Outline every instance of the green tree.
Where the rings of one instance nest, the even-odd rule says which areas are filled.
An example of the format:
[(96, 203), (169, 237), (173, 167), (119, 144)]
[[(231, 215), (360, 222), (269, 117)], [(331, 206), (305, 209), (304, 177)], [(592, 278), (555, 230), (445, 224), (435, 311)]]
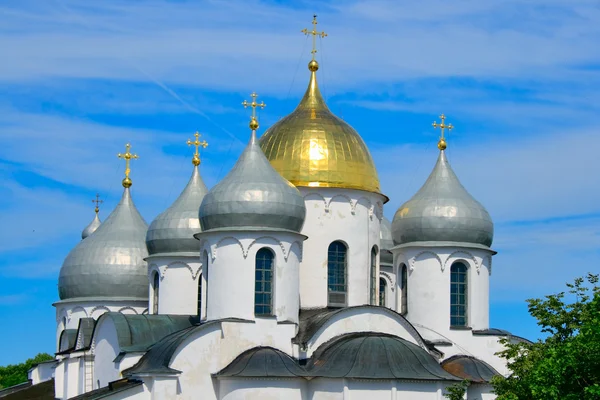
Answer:
[(450, 400), (463, 400), (467, 391), (468, 387), (470, 383), (467, 379), (457, 383), (449, 386), (446, 388), (446, 392), (445, 397)]
[(28, 359), (23, 363), (0, 367), (0, 388), (7, 388), (27, 381), (28, 377), (28, 370), (37, 364), (46, 361), (54, 359), (50, 354), (44, 353), (39, 353), (33, 358)]
[(567, 284), (569, 296), (564, 292), (547, 296), (543, 299), (528, 299), (529, 312), (538, 322), (547, 337), (534, 343), (516, 342), (504, 339), (505, 350), (497, 354), (507, 360), (510, 375), (506, 377), (495, 377), (492, 383), (499, 400), (559, 399), (564, 400), (582, 400), (600, 399), (600, 291), (598, 275), (588, 274), (586, 279), (578, 278), (571, 284)]

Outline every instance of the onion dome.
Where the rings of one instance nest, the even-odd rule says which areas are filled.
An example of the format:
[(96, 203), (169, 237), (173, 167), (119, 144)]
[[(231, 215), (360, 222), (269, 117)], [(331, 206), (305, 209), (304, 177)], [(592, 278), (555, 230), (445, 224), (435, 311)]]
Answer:
[[(166, 210), (154, 219), (150, 225), (146, 237), (146, 243), (149, 255), (176, 253), (180, 255), (185, 253), (198, 256), (198, 241), (192, 236), (201, 230), (200, 222), (198, 218), (198, 210), (208, 190), (199, 173), (200, 158), (196, 153), (193, 160), (194, 167), (192, 175), (186, 187), (174, 203)], [(197, 147), (207, 142), (201, 143), (196, 136)], [(196, 142), (187, 142), (191, 144)]]
[(438, 145), (440, 152), (436, 165), (425, 183), (413, 197), (399, 208), (395, 214), (392, 225), (392, 231), (393, 239), (396, 244), (402, 244), (418, 242), (452, 242), (483, 246), (487, 248), (492, 245), (493, 235), (493, 223), (487, 210), (467, 192), (458, 179), (447, 160), (445, 153), (446, 143), (443, 137)]
[(101, 224), (101, 222), (98, 216), (98, 211), (96, 211), (94, 218), (90, 223), (89, 225), (84, 228), (81, 235), (82, 239), (85, 239), (97, 230), (97, 229)]
[(392, 229), (391, 222), (384, 216), (381, 221), (380, 228), (380, 264), (385, 265), (391, 266), (393, 263), (393, 255), (390, 250), (394, 247), (394, 244), (392, 236)]
[(306, 211), (304, 200), (297, 188), (278, 174), (269, 163), (257, 143), (255, 131), (258, 127), (258, 123), (253, 115), (250, 125), (252, 130), (251, 140), (233, 168), (223, 180), (211, 189), (202, 202), (199, 211), (199, 215), (202, 231), (217, 229), (245, 229), (249, 228), (278, 229), (299, 232), (303, 227)]
[(73, 248), (64, 261), (60, 272), (58, 286), (60, 299), (65, 300), (77, 298), (95, 299), (102, 298), (140, 300), (148, 300), (148, 292), (147, 263), (143, 260), (148, 255), (145, 243), (147, 225), (135, 206), (130, 195), (129, 160), (138, 157), (131, 154), (127, 148), (126, 159), (127, 163), (126, 176), (123, 181), (124, 191), (120, 202), (112, 212), (93, 234), (80, 242)]
[(327, 106), (320, 92), (317, 82), (316, 73), (319, 64), (314, 59), (308, 64), (311, 72), (309, 85), (300, 103), (293, 112), (276, 123), (264, 133), (260, 140), (260, 146), (276, 171), (297, 187), (327, 187), (355, 189), (380, 193), (380, 184), (376, 168), (367, 146), (357, 132), (348, 124), (333, 114)]

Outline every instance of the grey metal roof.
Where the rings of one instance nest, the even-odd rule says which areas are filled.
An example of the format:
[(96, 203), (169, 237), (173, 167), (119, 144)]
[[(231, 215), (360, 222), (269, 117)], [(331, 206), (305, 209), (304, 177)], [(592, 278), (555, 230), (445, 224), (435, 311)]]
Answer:
[(147, 255), (145, 240), (147, 225), (136, 208), (131, 198), (129, 189), (125, 188), (120, 202), (108, 217), (93, 234), (80, 242), (74, 247), (64, 261), (60, 272), (58, 285), (60, 299), (107, 297), (129, 297), (142, 299), (148, 299), (148, 288), (147, 265), (144, 259)]
[(487, 210), (466, 191), (451, 168), (445, 156), (445, 152), (441, 151), (435, 167), (425, 183), (413, 197), (399, 208), (395, 214), (392, 225), (392, 234), (394, 242), (398, 244), (433, 241), (473, 243), (483, 245), (487, 247), (491, 246), (493, 238), (493, 223)]
[(271, 377), (288, 378), (309, 376), (307, 371), (299, 365), (298, 361), (281, 351), (271, 347), (256, 347), (242, 353), (230, 364), (214, 375), (220, 377)]
[(383, 306), (364, 305), (341, 308), (327, 308), (305, 309), (300, 309), (298, 330), (296, 335), (292, 340), (293, 343), (304, 345), (334, 316), (344, 312), (361, 309), (370, 310), (374, 312), (380, 312), (399, 319), (406, 321), (406, 329), (421, 341), (424, 345), (425, 343), (420, 334), (405, 317), (395, 311)]
[(389, 250), (393, 248), (394, 244), (392, 236), (392, 223), (384, 216), (381, 221), (380, 228), (380, 243), (381, 249)]
[(97, 229), (101, 224), (101, 222), (97, 213), (95, 213), (94, 219), (85, 227), (81, 235), (83, 240), (89, 236), (97, 230)]
[(198, 218), (198, 212), (203, 198), (209, 192), (200, 175), (198, 166), (194, 166), (192, 175), (188, 183), (180, 195), (170, 207), (153, 220), (148, 229), (146, 237), (146, 242), (149, 254), (152, 255), (164, 253), (189, 253), (194, 254), (198, 253), (199, 243), (192, 235), (201, 231), (200, 222)]
[(281, 229), (299, 232), (303, 226), (306, 212), (304, 200), (298, 189), (276, 172), (268, 161), (257, 143), (255, 133), (252, 132), (251, 140), (233, 168), (223, 180), (210, 190), (202, 202), (199, 212), (200, 223), (203, 231), (222, 228), (230, 228), (253, 227)]
[(5, 389), (0, 390), (0, 397), (4, 400), (55, 400), (55, 385), (54, 378), (51, 379), (32, 386), (31, 380)]
[(465, 355), (456, 355), (444, 360), (441, 364), (442, 368), (453, 375), (463, 379), (466, 379), (472, 382), (481, 383), (489, 383), (494, 376), (498, 376), (501, 374), (487, 363), (474, 357)]
[(93, 400), (105, 398), (130, 389), (142, 386), (144, 382), (137, 380), (125, 379), (121, 379), (117, 381), (110, 382), (107, 386), (93, 390), (71, 398), (71, 400)]
[(124, 314), (117, 312), (109, 312), (102, 315), (101, 319), (111, 318), (115, 327), (120, 350), (125, 353), (130, 352), (145, 351), (151, 346), (172, 333), (177, 332), (195, 325), (199, 323), (199, 319), (197, 316), (183, 315), (177, 315), (145, 314), (141, 315), (129, 314)]
[(88, 348), (90, 346), (96, 322), (93, 318), (81, 318), (79, 321), (77, 333), (77, 340), (81, 339), (80, 345), (82, 349)]
[(269, 377), (278, 377), (282, 378), (299, 377), (313, 378), (317, 377), (338, 378), (373, 379), (451, 380), (455, 381), (460, 379), (443, 370), (436, 360), (422, 348), (396, 336), (371, 332), (361, 332), (341, 335), (320, 346), (304, 366), (298, 361), (279, 350), (268, 347), (257, 347), (243, 353), (226, 367), (215, 375), (221, 377), (242, 377), (246, 378)]
[(345, 334), (335, 338), (319, 347), (312, 357), (307, 369), (312, 377), (375, 379), (403, 379), (426, 380), (460, 380), (442, 369), (440, 365), (427, 351), (418, 346), (399, 337), (382, 333), (366, 332)]

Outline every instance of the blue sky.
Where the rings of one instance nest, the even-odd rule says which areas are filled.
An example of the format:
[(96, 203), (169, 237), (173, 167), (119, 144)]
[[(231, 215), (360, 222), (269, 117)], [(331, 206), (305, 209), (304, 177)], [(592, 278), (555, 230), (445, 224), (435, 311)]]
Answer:
[(129, 140), (140, 159), (132, 162), (133, 198), (148, 223), (175, 199), (191, 174), (191, 151), (184, 143), (198, 129), (210, 144), (203, 154), (202, 174), (209, 187), (215, 184), (231, 168), (248, 138), (248, 111), (239, 105), (254, 90), (268, 106), (260, 113), (261, 131), (294, 109), (307, 86), (311, 43), (300, 33), (318, 13), (319, 27), (330, 35), (319, 42), (319, 83), (331, 109), (360, 131), (377, 163), (383, 190), (391, 199), (384, 211), (388, 217), (421, 186), (435, 162), (437, 134), (430, 125), (443, 112), (456, 127), (449, 136), (448, 158), (466, 188), (488, 208), (495, 222), (494, 258), (491, 282), (491, 325), (530, 338), (538, 338), (539, 330), (528, 314), (524, 299), (561, 291), (565, 282), (600, 268), (600, 190), (596, 158), (600, 145), (600, 6), (596, 0), (495, 1), (469, 0), (373, 1), (117, 1), (88, 2), (63, 0), (34, 1), (8, 0), (0, 5), (0, 316), (0, 365), (18, 362), (41, 351), (54, 351), (56, 285), (61, 263), (93, 216), (92, 199), (97, 191), (104, 200), (100, 215), (103, 220), (120, 198), (123, 164), (115, 157)]

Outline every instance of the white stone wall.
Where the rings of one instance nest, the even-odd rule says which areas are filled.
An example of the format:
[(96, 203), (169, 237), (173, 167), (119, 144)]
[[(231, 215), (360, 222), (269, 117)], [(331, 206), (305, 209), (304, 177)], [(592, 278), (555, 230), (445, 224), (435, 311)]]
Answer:
[(212, 320), (233, 317), (249, 320), (255, 319), (254, 308), (256, 252), (262, 248), (268, 248), (274, 253), (273, 294), (273, 302), (274, 318), (278, 321), (298, 322), (299, 302), (299, 265), (302, 255), (302, 247), (304, 236), (290, 232), (270, 232), (266, 231), (254, 232), (250, 231), (244, 232), (226, 232), (202, 233), (200, 240), (200, 253), (208, 252), (208, 274), (203, 273), (203, 303), (206, 308), (206, 320)]
[(221, 400), (243, 400), (258, 399), (262, 400), (275, 399), (298, 400), (305, 400), (304, 394), (308, 385), (307, 380), (300, 378), (295, 379), (267, 379), (263, 380), (247, 379), (219, 379), (219, 392)]
[(154, 274), (158, 273), (159, 279), (158, 314), (182, 315), (197, 315), (197, 307), (198, 283), (201, 278), (201, 264), (199, 256), (193, 257), (174, 256), (168, 257), (161, 257), (151, 256), (148, 261), (149, 265), (148, 269), (149, 289), (149, 311), (153, 314), (154, 307), (153, 303), (154, 299), (153, 292)]
[[(394, 249), (394, 264), (398, 277), (401, 264), (405, 264), (408, 268), (408, 312), (406, 316), (413, 324), (424, 326), (442, 335), (446, 336), (450, 334), (450, 274), (451, 266), (454, 262), (461, 261), (468, 267), (468, 326), (475, 330), (485, 329), (489, 328), (489, 288), (490, 266), (492, 251), (473, 248), (429, 247), (405, 247)], [(396, 301), (398, 312), (401, 304), (401, 291), (397, 290)]]
[(383, 196), (365, 191), (333, 188), (298, 188), (304, 196), (307, 212), (302, 233), (309, 237), (304, 244), (304, 254), (300, 270), (300, 292), (302, 308), (327, 307), (327, 254), (329, 245), (338, 239), (348, 246), (348, 262), (347, 277), (348, 291), (347, 306), (370, 304), (370, 257), (372, 246), (380, 247), (380, 225), (383, 207)]

